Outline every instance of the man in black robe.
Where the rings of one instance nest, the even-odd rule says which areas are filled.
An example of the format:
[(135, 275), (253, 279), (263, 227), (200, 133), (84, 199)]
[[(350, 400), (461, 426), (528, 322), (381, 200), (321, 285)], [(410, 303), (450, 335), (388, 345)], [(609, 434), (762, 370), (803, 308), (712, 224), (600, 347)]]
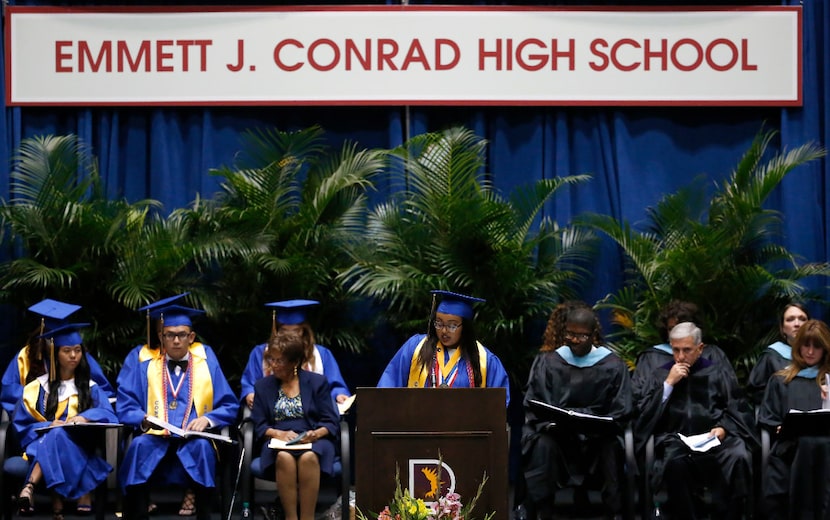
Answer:
[[(524, 401), (525, 417), (522, 438), (522, 458), (530, 518), (535, 514), (542, 520), (552, 517), (555, 494), (558, 489), (568, 486), (581, 486), (587, 478), (601, 477), (603, 484), (603, 502), (610, 516), (620, 514), (622, 507), (622, 496), (619, 483), (623, 481), (623, 453), (620, 424), (628, 419), (632, 411), (630, 379), (627, 366), (619, 357), (604, 346), (595, 346), (592, 340), (598, 337), (598, 322), (591, 308), (577, 308), (569, 311), (562, 336), (570, 343), (540, 354), (535, 359), (527, 384)], [(532, 404), (533, 399), (573, 411), (615, 419), (610, 426), (584, 427), (558, 419), (552, 425), (552, 417)]]
[[(673, 300), (661, 310), (657, 325), (657, 331), (662, 342), (642, 351), (638, 356), (636, 362), (636, 369), (632, 375), (634, 388), (640, 388), (639, 379), (650, 376), (656, 368), (673, 361), (673, 353), (668, 339), (670, 330), (679, 323), (686, 322), (701, 323), (698, 306), (694, 303), (680, 300)], [(704, 344), (702, 357), (711, 361), (724, 370), (724, 375), (730, 382), (730, 390), (736, 398), (743, 399), (744, 392), (741, 388), (734, 370), (725, 352), (716, 345)]]
[[(664, 485), (668, 496), (667, 508), (673, 519), (696, 518), (694, 494), (704, 486), (708, 487), (713, 495), (714, 518), (739, 518), (752, 485), (752, 459), (746, 443), (757, 443), (754, 430), (739, 409), (739, 402), (732, 398), (730, 390), (731, 383), (717, 363), (702, 356), (703, 351), (702, 332), (694, 323), (684, 322), (674, 327), (669, 336), (673, 360), (655, 369), (640, 380), (636, 392), (639, 415), (635, 427), (636, 435), (642, 439), (654, 436), (655, 462), (651, 469), (651, 484), (655, 490)], [(689, 436), (703, 434), (718, 438), (720, 444), (704, 452), (694, 451), (682, 441), (678, 434)]]

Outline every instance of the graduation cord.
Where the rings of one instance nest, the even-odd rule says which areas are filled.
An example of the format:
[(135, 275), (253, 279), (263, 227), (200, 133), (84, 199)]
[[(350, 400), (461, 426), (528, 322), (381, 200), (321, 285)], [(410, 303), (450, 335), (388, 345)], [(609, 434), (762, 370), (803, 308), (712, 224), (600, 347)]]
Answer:
[(169, 369), (165, 360), (166, 356), (159, 357), (162, 374), (162, 385), (164, 389), (163, 396), (164, 419), (168, 421), (169, 417), (168, 411), (169, 409), (167, 395), (167, 388), (169, 387), (174, 399), (176, 400), (184, 378), (188, 378), (188, 390), (187, 409), (185, 413), (184, 419), (180, 427), (186, 428), (193, 405), (192, 401), (193, 397), (193, 380), (191, 368), (194, 363), (192, 361), (188, 362), (187, 368), (182, 375), (178, 387), (174, 389), (169, 374)]
[[(436, 388), (441, 387), (453, 387), (454, 382), (458, 374), (457, 366), (464, 358), (460, 356), (456, 363), (456, 369), (451, 372), (449, 380), (445, 383), (442, 376), (440, 365), (437, 358), (437, 355), (443, 355), (439, 348), (433, 356), (433, 367), (430, 372), (432, 380), (432, 386)], [(469, 387), (474, 388), (475, 386), (475, 381), (471, 363), (467, 360), (465, 360), (466, 370), (468, 378)], [(436, 383), (439, 379), (443, 382), (440, 385)]]

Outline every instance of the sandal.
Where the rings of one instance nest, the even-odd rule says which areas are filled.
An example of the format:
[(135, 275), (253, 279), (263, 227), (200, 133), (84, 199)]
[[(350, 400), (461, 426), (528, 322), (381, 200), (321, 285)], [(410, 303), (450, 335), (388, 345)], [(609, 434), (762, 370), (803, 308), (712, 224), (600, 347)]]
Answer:
[(34, 503), (33, 499), (34, 487), (35, 483), (28, 481), (21, 490), (18, 495), (17, 499), (18, 511), (21, 516), (31, 516), (34, 512)]
[(53, 520), (64, 520), (63, 509), (63, 501), (61, 497), (53, 492), (52, 496), (52, 500)]
[(88, 494), (81, 497), (78, 501), (76, 508), (76, 514), (79, 516), (89, 516), (92, 512), (91, 496)]
[(195, 495), (192, 489), (187, 489), (183, 498), (178, 514), (180, 516), (192, 516), (196, 514)]

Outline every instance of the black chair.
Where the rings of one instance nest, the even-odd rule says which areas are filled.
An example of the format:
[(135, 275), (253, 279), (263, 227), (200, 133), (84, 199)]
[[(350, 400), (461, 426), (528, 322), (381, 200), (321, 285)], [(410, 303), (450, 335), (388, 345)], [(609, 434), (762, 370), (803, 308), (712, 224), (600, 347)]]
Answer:
[[(564, 487), (557, 490), (554, 501), (558, 510), (568, 509), (568, 517), (574, 516), (578, 517), (585, 516), (593, 517), (605, 513), (600, 511), (594, 511), (602, 508), (601, 487), (604, 483), (600, 475), (588, 477), (580, 487)], [(637, 519), (637, 506), (641, 494), (637, 479), (639, 472), (634, 446), (633, 428), (629, 423), (623, 430), (624, 459), (622, 488), (623, 508), (622, 515), (629, 520)], [(520, 471), (519, 480), (516, 484), (515, 506), (519, 508), (525, 508), (526, 490), (523, 476)], [(583, 504), (576, 498), (581, 495), (588, 504)], [(514, 516), (527, 514), (518, 510), (514, 510)], [(574, 506), (569, 508), (568, 504)]]
[[(270, 482), (273, 487), (275, 481), (275, 474), (264, 474), (263, 469), (260, 464), (258, 453), (254, 453), (257, 443), (254, 437), (254, 427), (250, 417), (250, 410), (243, 404), (243, 415), (239, 428), (244, 452), (239, 487), (239, 495), (243, 504), (249, 504), (250, 511), (255, 511), (255, 490), (257, 482)], [(334, 463), (334, 476), (329, 479), (324, 478), (320, 485), (331, 484), (338, 488), (342, 518), (349, 518), (351, 477), (350, 452), (350, 435), (348, 419), (348, 414), (342, 414), (340, 418), (340, 452)], [(247, 513), (243, 512), (243, 519)]]
[[(665, 489), (653, 489), (651, 483), (652, 471), (655, 462), (654, 443), (654, 435), (648, 437), (645, 448), (645, 452), (642, 501), (643, 507), (643, 518), (653, 518), (655, 514), (655, 510), (659, 505), (667, 502), (667, 494)], [(750, 482), (748, 494), (745, 505), (745, 518), (753, 518), (754, 512), (755, 503), (754, 494), (755, 482)], [(710, 489), (704, 485), (698, 497), (704, 507), (711, 508), (714, 499)], [(768, 454), (769, 437), (767, 436), (767, 452)], [(762, 468), (765, 466), (766, 454), (763, 461)]]
[[(11, 520), (16, 511), (16, 495), (22, 487), (29, 470), (30, 463), (20, 455), (21, 449), (10, 433), (11, 423), (4, 409), (0, 414), (0, 465), (2, 469), (0, 473), (0, 490), (2, 490), (2, 513), (4, 519)], [(96, 443), (96, 451), (99, 456), (103, 456), (114, 469), (111, 476), (117, 473), (117, 451), (109, 440), (118, 434), (118, 428), (111, 428), (99, 432), (103, 437), (103, 442)], [(109, 488), (113, 485), (114, 480), (108, 478), (96, 488), (93, 505), (96, 520), (104, 520)]]

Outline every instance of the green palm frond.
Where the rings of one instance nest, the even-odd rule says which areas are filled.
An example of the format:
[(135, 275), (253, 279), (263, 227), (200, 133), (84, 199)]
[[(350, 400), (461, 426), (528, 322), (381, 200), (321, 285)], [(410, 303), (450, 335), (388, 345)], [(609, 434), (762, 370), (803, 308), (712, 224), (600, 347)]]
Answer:
[[(660, 308), (673, 299), (690, 300), (701, 306), (705, 317), (704, 330), (707, 341), (716, 342), (735, 359), (755, 350), (769, 337), (768, 330), (774, 326), (779, 306), (795, 297), (809, 297), (803, 283), (806, 277), (830, 275), (827, 263), (803, 263), (779, 243), (782, 214), (764, 207), (765, 202), (789, 172), (803, 164), (823, 156), (824, 150), (810, 143), (775, 155), (769, 151), (775, 132), (762, 132), (757, 136), (728, 179), (716, 184), (710, 194), (700, 177), (678, 192), (668, 195), (647, 211), (648, 226), (644, 232), (635, 231), (629, 224), (604, 215), (591, 215), (579, 221), (607, 235), (619, 244), (632, 268), (627, 287), (605, 299), (599, 306), (610, 309), (621, 318), (612, 340), (620, 345), (646, 347), (659, 339), (653, 325)], [(627, 350), (634, 356), (638, 350)]]
[(483, 339), (500, 357), (518, 382), (539, 338), (529, 341), (524, 336), (531, 323), (545, 320), (553, 304), (573, 294), (587, 273), (584, 267), (591, 256), (595, 240), (593, 233), (588, 229), (561, 228), (542, 214), (560, 187), (577, 185), (588, 180), (586, 175), (545, 180), (518, 190), (506, 199), (494, 190), (484, 173), (486, 142), (467, 129), (453, 128), (445, 131), (416, 136), (391, 152), (390, 174), (394, 183), (402, 188), (392, 199), (375, 207), (368, 217), (365, 242), (353, 251), (354, 264), (340, 275), (354, 293), (377, 300), (395, 316), (394, 326), (403, 336), (423, 325), (433, 289), (447, 289), (483, 297), (488, 302), (478, 307), (478, 320), (488, 324)]

